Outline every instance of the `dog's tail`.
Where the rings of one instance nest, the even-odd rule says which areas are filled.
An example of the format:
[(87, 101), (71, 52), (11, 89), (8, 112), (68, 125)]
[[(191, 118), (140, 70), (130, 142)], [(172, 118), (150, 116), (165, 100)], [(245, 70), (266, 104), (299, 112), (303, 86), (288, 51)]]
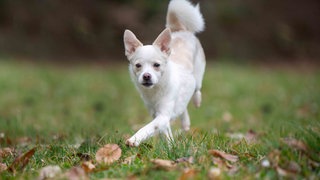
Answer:
[(169, 27), (172, 32), (179, 31), (189, 31), (193, 33), (197, 33), (203, 31), (205, 26), (204, 20), (202, 14), (201, 15), (199, 4), (195, 6), (191, 4), (188, 0), (171, 0), (168, 7), (166, 26), (168, 29)]

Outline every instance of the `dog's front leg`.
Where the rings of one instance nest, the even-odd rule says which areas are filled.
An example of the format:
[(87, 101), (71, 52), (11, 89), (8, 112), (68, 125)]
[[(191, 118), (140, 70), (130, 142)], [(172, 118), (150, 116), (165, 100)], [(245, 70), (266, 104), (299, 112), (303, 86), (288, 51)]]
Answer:
[(126, 144), (130, 146), (139, 146), (140, 143), (145, 140), (153, 136), (158, 132), (163, 133), (169, 138), (167, 139), (172, 139), (172, 135), (170, 125), (170, 117), (168, 116), (162, 115), (158, 115), (154, 120), (139, 130), (139, 131), (126, 141)]

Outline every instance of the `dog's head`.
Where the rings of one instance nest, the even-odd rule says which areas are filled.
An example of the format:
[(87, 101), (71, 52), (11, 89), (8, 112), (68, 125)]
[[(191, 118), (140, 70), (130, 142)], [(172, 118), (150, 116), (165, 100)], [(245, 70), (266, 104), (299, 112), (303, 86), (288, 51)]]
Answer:
[(165, 29), (155, 40), (152, 45), (143, 45), (136, 37), (131, 31), (127, 30), (124, 33), (124, 39), (125, 53), (130, 63), (130, 70), (134, 75), (135, 80), (142, 86), (147, 88), (151, 88), (159, 82), (166, 69), (167, 62), (169, 57), (170, 53), (171, 33), (169, 29)]

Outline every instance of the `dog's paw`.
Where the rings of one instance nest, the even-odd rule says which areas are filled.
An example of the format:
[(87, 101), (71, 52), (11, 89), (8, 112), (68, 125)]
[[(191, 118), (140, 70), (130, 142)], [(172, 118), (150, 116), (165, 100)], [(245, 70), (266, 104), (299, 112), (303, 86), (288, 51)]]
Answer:
[(185, 125), (187, 126), (182, 126), (183, 131), (189, 131), (190, 129), (190, 125)]
[(201, 92), (198, 90), (194, 93), (193, 98), (193, 102), (195, 106), (195, 107), (199, 108), (201, 105), (201, 98), (202, 100), (201, 96)]
[(126, 145), (127, 145), (131, 147), (135, 147), (139, 146), (139, 142), (138, 142), (134, 140), (132, 140), (132, 138), (126, 140)]

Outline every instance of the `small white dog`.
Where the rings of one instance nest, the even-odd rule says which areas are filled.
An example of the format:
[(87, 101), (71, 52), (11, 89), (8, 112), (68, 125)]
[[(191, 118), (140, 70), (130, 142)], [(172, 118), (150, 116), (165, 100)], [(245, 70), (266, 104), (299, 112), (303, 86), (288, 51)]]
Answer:
[(157, 133), (162, 133), (170, 140), (172, 140), (172, 134), (170, 125), (170, 121), (180, 117), (182, 125), (182, 129), (186, 131), (190, 129), (190, 121), (187, 106), (193, 95), (193, 101), (196, 107), (199, 107), (201, 103), (201, 89), (203, 76), (205, 68), (205, 57), (202, 46), (194, 34), (203, 31), (204, 27), (204, 21), (198, 5), (194, 7), (188, 0), (172, 0), (169, 4), (167, 15), (166, 29), (159, 35), (152, 45), (143, 45), (130, 30), (124, 31), (124, 38), (125, 54), (130, 62), (129, 67), (130, 75), (145, 104), (153, 118), (152, 122), (143, 127), (134, 135), (125, 142), (130, 146), (137, 146), (143, 141)]

